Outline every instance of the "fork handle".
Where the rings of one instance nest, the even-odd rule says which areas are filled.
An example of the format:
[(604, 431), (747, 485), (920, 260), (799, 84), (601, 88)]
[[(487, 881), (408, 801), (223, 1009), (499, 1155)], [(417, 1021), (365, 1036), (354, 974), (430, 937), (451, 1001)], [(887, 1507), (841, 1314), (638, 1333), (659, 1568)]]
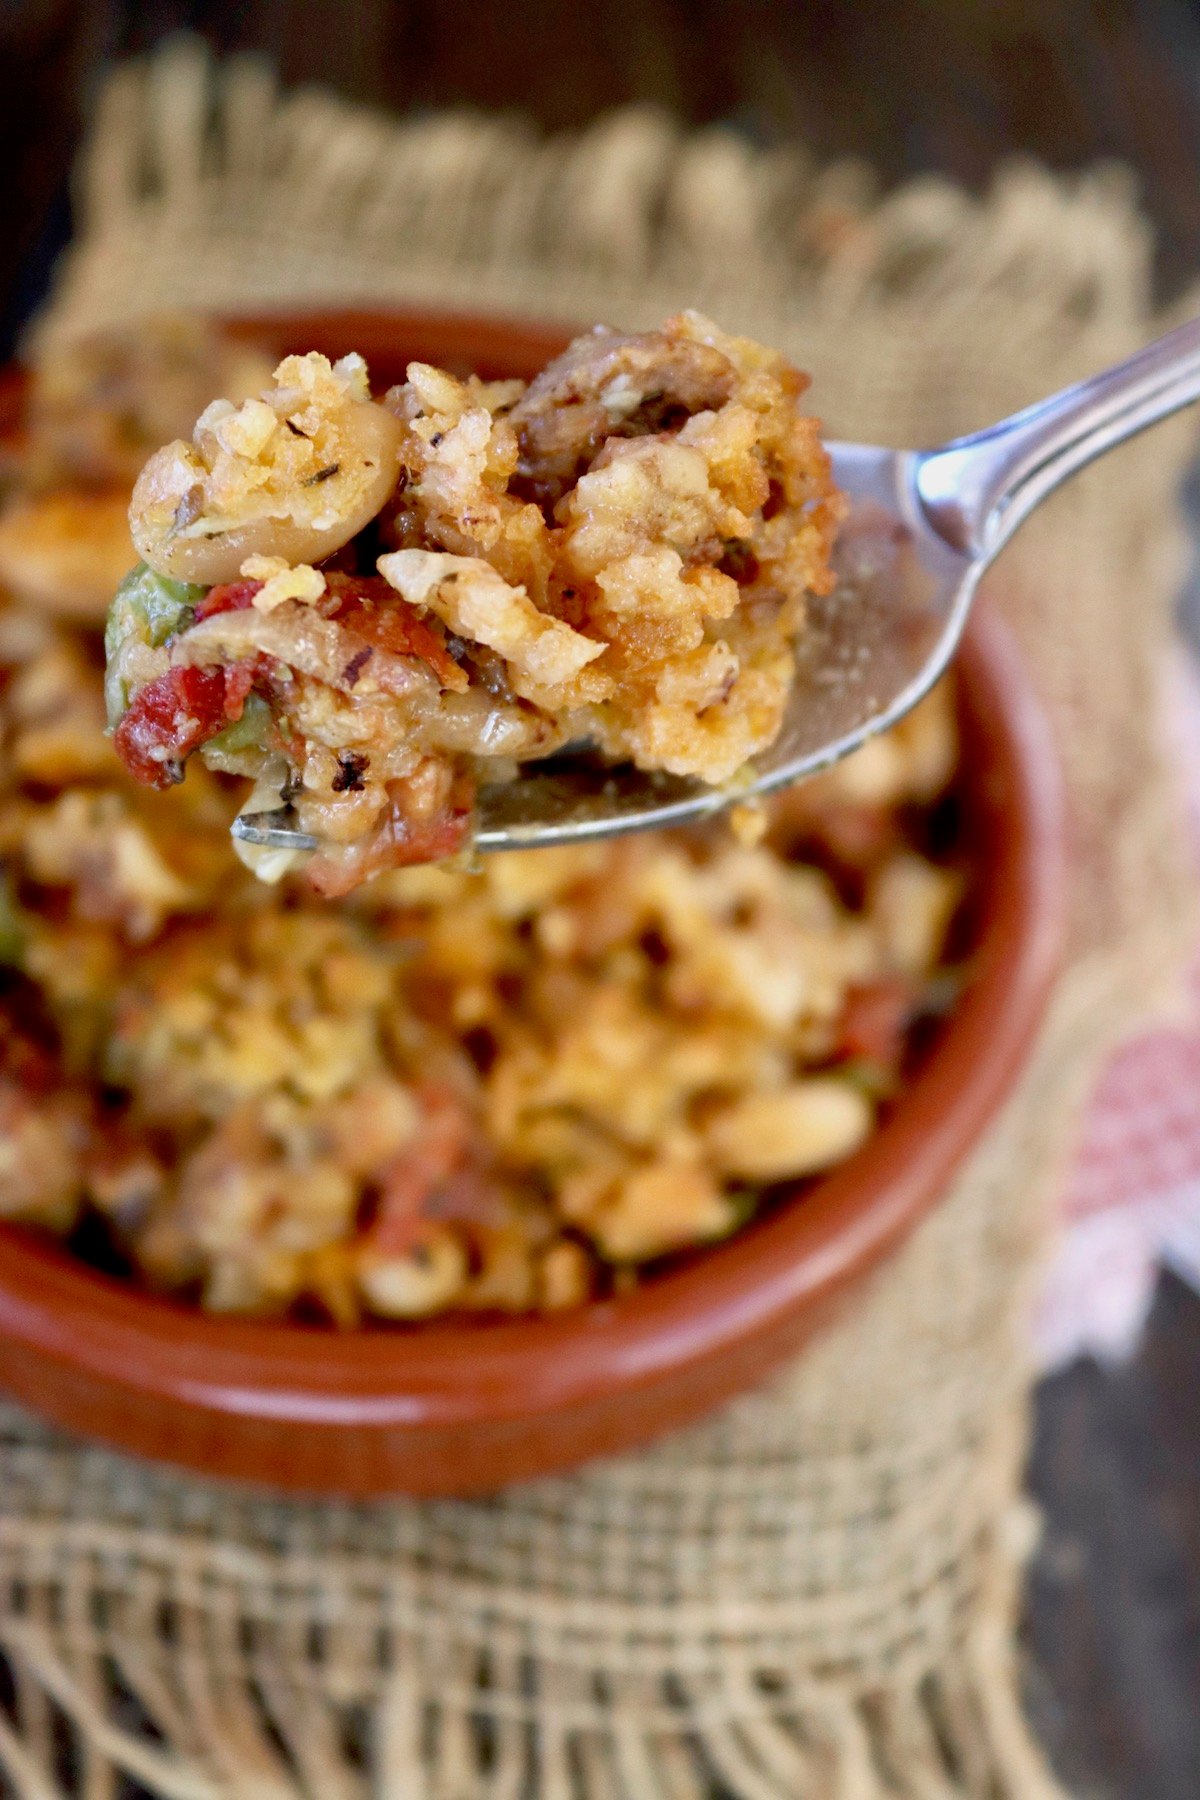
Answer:
[(1200, 319), (1193, 319), (1112, 368), (1068, 388), (980, 432), (916, 455), (913, 476), (917, 500), (932, 526), (950, 545), (976, 559), (990, 562), (1029, 513), (1066, 478), (1127, 438), (1200, 398)]

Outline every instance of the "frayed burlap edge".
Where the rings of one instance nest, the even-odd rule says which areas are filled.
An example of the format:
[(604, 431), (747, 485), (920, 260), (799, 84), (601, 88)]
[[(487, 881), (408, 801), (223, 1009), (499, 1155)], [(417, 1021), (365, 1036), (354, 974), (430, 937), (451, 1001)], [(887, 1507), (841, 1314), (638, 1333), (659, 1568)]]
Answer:
[[(66, 1745), (81, 1793), (107, 1795), (122, 1771), (163, 1797), (546, 1796), (884, 1800), (1041, 1800), (1059, 1794), (1020, 1718), (1013, 1627), (1032, 1521), (1019, 1495), (1028, 1382), (1023, 1326), (1048, 1206), (1096, 1058), (1150, 1006), (1166, 1002), (1194, 929), (1192, 880), (1158, 738), (1158, 671), (1184, 548), (1173, 508), (1189, 432), (1177, 423), (1083, 475), (1020, 533), (995, 578), (1057, 725), (1070, 790), (1077, 880), (1070, 964), (1035, 1059), (996, 1125), (933, 1216), (789, 1372), (717, 1418), (639, 1454), (479, 1502), (322, 1506), (237, 1494), (74, 1443), (12, 1408), (0, 1408), (0, 1636), (13, 1693), (0, 1712), (0, 1764), (21, 1800), (59, 1795)], [(658, 114), (625, 111), (583, 135), (544, 142), (519, 123), (450, 115), (399, 124), (309, 92), (283, 97), (253, 59), (215, 68), (185, 39), (107, 83), (80, 176), (81, 240), (64, 265), (48, 330), (67, 331), (165, 306), (432, 302), (465, 309), (642, 323), (687, 302), (790, 349), (817, 374), (816, 399), (839, 434), (920, 443), (977, 425), (1125, 353), (1153, 333), (1147, 235), (1119, 172), (1059, 182), (1028, 166), (1007, 170), (984, 202), (932, 180), (879, 200), (861, 168), (814, 169), (798, 153), (757, 153), (723, 130), (685, 136)]]

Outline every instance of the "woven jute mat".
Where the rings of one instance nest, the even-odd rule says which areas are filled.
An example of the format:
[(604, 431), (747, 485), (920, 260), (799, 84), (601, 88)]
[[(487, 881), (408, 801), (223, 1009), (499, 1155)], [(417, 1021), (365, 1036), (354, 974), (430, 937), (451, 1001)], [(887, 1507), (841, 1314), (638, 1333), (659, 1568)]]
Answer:
[[(996, 580), (1056, 722), (1071, 793), (1076, 879), (1070, 965), (1027, 1078), (940, 1208), (790, 1371), (718, 1418), (639, 1454), (478, 1502), (319, 1505), (238, 1494), (72, 1442), (10, 1407), (0, 1411), (0, 1640), (13, 1691), (0, 1710), (0, 1766), (22, 1800), (115, 1794), (121, 1773), (168, 1800), (385, 1797), (691, 1800), (712, 1793), (753, 1800), (1046, 1800), (1060, 1793), (1021, 1722), (1013, 1629), (1031, 1522), (1019, 1496), (1029, 1381), (1024, 1316), (1054, 1184), (1095, 1058), (1170, 988), (1193, 928), (1190, 874), (1158, 737), (1158, 673), (1183, 551), (1174, 505), (1190, 433), (1177, 422), (1093, 468), (1052, 501), (1008, 550)], [(518, 123), (455, 114), (397, 123), (309, 91), (281, 98), (258, 62), (212, 67), (186, 39), (108, 82), (79, 179), (81, 235), (62, 271), (49, 328), (62, 331), (178, 304), (247, 309), (286, 301), (407, 302), (638, 325), (689, 303), (791, 352), (816, 374), (816, 404), (836, 434), (915, 444), (976, 426), (1124, 354), (1162, 327), (1148, 296), (1148, 234), (1118, 172), (1058, 181), (1030, 166), (1008, 169), (984, 201), (928, 180), (878, 200), (860, 168), (813, 169), (798, 154), (758, 153), (721, 129), (687, 137), (654, 113), (623, 111), (581, 136), (544, 141)]]

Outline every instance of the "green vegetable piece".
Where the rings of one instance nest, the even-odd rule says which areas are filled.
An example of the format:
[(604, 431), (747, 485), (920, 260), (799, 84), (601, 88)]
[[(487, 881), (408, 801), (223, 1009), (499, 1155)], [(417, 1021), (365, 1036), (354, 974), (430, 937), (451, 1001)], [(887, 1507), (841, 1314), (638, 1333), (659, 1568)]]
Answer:
[(206, 587), (179, 582), (158, 574), (141, 562), (122, 581), (109, 607), (105, 632), (106, 675), (105, 694), (109, 728), (114, 728), (129, 706), (129, 695), (121, 672), (122, 652), (133, 641), (157, 648), (192, 622), (194, 607), (207, 591)]
[(725, 1193), (731, 1208), (731, 1217), (725, 1235), (740, 1229), (754, 1217), (759, 1208), (762, 1198), (761, 1190), (739, 1185), (735, 1185)]
[(259, 695), (252, 693), (246, 697), (241, 717), (232, 722), (208, 742), (204, 748), (232, 755), (263, 747), (272, 722), (271, 710), (267, 702)]
[(870, 1058), (858, 1058), (839, 1063), (833, 1072), (869, 1100), (880, 1101), (894, 1097), (900, 1085), (898, 1071)]

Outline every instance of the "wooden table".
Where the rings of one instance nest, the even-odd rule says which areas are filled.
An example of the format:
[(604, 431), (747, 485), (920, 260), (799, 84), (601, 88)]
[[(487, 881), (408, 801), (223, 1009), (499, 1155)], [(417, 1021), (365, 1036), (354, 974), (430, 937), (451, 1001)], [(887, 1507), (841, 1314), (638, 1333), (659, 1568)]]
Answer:
[[(284, 5), (280, 0), (10, 0), (0, 19), (0, 353), (44, 291), (51, 259), (70, 231), (65, 185), (88, 89), (107, 57), (138, 51), (180, 24), (205, 30), (218, 48), (262, 47), (274, 53), (286, 81), (319, 79), (365, 99), (399, 108), (460, 102), (525, 110), (553, 129), (585, 123), (604, 108), (634, 99), (660, 101), (693, 121), (732, 120), (762, 143), (802, 140), (820, 155), (863, 154), (890, 180), (933, 169), (977, 185), (1004, 154), (1021, 149), (1062, 168), (1113, 155), (1134, 165), (1160, 234), (1159, 287), (1174, 293), (1200, 269), (1200, 12), (1184, 0), (849, 0), (839, 5), (778, 5), (765, 0), (529, 0), (345, 0)], [(1087, 1800), (1198, 1800), (1200, 1773), (1200, 1302), (1176, 1281), (1163, 1279), (1142, 1353), (1128, 1367), (1107, 1373), (1083, 1364), (1042, 1384), (1031, 1479), (1048, 1527), (1031, 1579), (1027, 1628), (1029, 1701), (1044, 1742), (1065, 1779)], [(1200, 643), (1200, 609), (1194, 593), (1186, 603)]]

